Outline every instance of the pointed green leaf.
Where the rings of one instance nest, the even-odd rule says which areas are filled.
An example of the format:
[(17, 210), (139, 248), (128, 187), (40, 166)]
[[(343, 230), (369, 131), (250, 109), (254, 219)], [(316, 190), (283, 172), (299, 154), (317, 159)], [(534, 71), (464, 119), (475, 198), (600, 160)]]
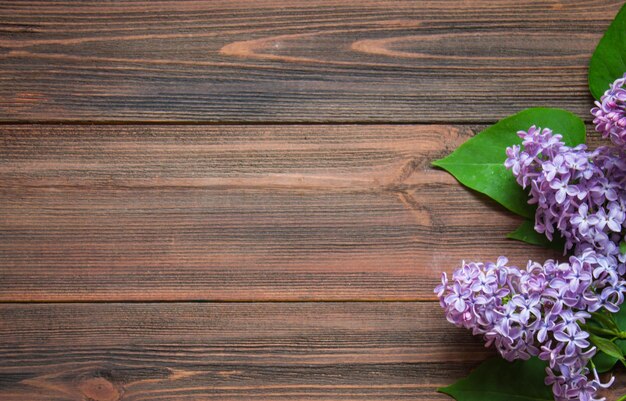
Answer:
[(623, 303), (620, 307), (619, 311), (613, 315), (617, 324), (617, 325), (621, 331), (626, 331), (626, 303)]
[[(598, 351), (596, 355), (594, 356), (593, 361), (599, 373), (606, 372), (612, 369), (615, 364), (619, 359), (608, 355), (602, 351)], [(619, 331), (626, 331), (626, 304), (622, 304), (619, 311), (611, 316), (616, 321)], [(626, 340), (619, 339), (615, 341), (615, 343), (621, 351), (622, 355), (626, 355)]]
[(618, 359), (608, 355), (606, 353), (598, 351), (592, 359), (594, 365), (598, 373), (604, 373), (610, 371), (614, 366), (617, 363)]
[(486, 195), (495, 200), (511, 211), (527, 218), (533, 218), (535, 208), (527, 203), (527, 193), (516, 182), (512, 173), (505, 168), (503, 163), (506, 159), (506, 148), (512, 145), (521, 143), (521, 139), (516, 135), (519, 130), (527, 130), (533, 125), (550, 128), (556, 133), (562, 134), (565, 144), (572, 146), (585, 142), (585, 126), (582, 120), (573, 114), (565, 110), (552, 108), (531, 108), (504, 119), (486, 129), (467, 141), (451, 154), (445, 158), (435, 161), (433, 165), (444, 169), (453, 175), (460, 182), (468, 187)]
[(616, 344), (609, 340), (598, 336), (593, 334), (589, 334), (589, 339), (593, 345), (597, 346), (597, 349), (614, 358), (623, 359), (622, 351)]
[(565, 244), (563, 239), (555, 236), (552, 242), (543, 234), (537, 232), (534, 228), (534, 223), (530, 220), (524, 220), (516, 230), (506, 235), (508, 239), (513, 239), (532, 244), (554, 249), (563, 252)]
[[(621, 359), (614, 356), (609, 355), (602, 351), (598, 350), (596, 354), (593, 358), (594, 363), (598, 372), (603, 373), (607, 372), (613, 369), (614, 365)], [(621, 350), (622, 355), (626, 355), (626, 340), (621, 340), (619, 339), (615, 341), (615, 345)]]
[(613, 314), (609, 314), (608, 311), (604, 311), (600, 311), (591, 313), (591, 319), (587, 322), (591, 324), (594, 323), (598, 325), (602, 328), (614, 331), (618, 331), (620, 330), (614, 317)]
[(599, 99), (609, 87), (610, 84), (618, 78), (622, 77), (626, 71), (626, 5), (624, 5), (618, 13), (601, 39), (594, 52), (590, 62), (588, 79), (590, 90), (595, 99)]
[(447, 387), (438, 389), (438, 391), (449, 395), (458, 401), (554, 401), (551, 389), (544, 384), (546, 364), (535, 357), (525, 362), (520, 360), (510, 363), (499, 357), (485, 361), (468, 376)]

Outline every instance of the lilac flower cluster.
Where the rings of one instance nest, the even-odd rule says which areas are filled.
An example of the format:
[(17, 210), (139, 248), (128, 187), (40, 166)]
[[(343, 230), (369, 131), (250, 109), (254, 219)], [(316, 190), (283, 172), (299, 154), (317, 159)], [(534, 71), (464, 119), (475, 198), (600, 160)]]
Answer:
[(604, 265), (604, 259), (591, 250), (587, 250), (580, 257), (571, 256), (568, 263), (558, 263), (550, 259), (543, 264), (529, 262), (525, 270), (509, 265), (506, 258), (500, 257), (496, 263), (465, 263), (453, 273), (451, 281), (443, 273), (442, 284), (435, 289), (449, 321), (457, 326), (471, 329), (474, 335), (483, 335), (487, 346), (493, 345), (506, 360), (525, 359), (535, 356), (548, 362), (546, 384), (551, 385), (556, 400), (596, 400), (595, 395), (598, 390), (610, 386), (612, 380), (605, 384), (601, 383), (595, 371), (592, 380), (587, 376), (591, 373), (587, 363), (596, 352), (588, 340), (589, 334), (581, 329), (578, 323), (584, 323), (591, 316), (586, 311), (590, 305), (603, 305), (603, 301), (596, 287), (611, 289), (608, 302), (615, 306), (623, 301), (626, 284)]
[(605, 93), (600, 100), (595, 102), (596, 107), (592, 108), (591, 112), (594, 117), (593, 123), (595, 124), (596, 130), (602, 134), (604, 138), (608, 137), (618, 146), (626, 146), (626, 90), (624, 86), (626, 83), (626, 73), (623, 77), (615, 81)]
[(508, 148), (505, 166), (510, 169), (520, 185), (530, 191), (530, 203), (536, 205), (535, 230), (551, 239), (557, 234), (565, 239), (565, 253), (573, 253), (566, 264), (548, 260), (543, 265), (530, 261), (525, 269), (507, 265), (507, 259), (501, 256), (496, 263), (465, 263), (453, 273), (450, 282), (444, 272), (441, 284), (435, 290), (450, 322), (485, 338), (487, 346), (493, 345), (506, 360), (525, 359), (535, 356), (548, 362), (546, 384), (551, 385), (556, 401), (576, 400), (594, 401), (598, 390), (613, 383), (602, 384), (594, 369), (590, 370), (588, 363), (596, 350), (590, 342), (590, 335), (581, 327), (594, 312), (617, 312), (626, 295), (626, 256), (624, 252), (626, 227), (626, 76), (614, 83), (592, 110), (597, 131), (614, 142), (614, 146), (589, 150), (584, 144), (573, 147), (566, 146), (561, 135), (533, 126), (527, 131), (518, 132), (523, 144)]
[(608, 263), (615, 266), (619, 257), (619, 274), (625, 274), (624, 256), (619, 251), (619, 244), (623, 238), (622, 230), (626, 223), (626, 193), (623, 189), (626, 184), (626, 153), (623, 147), (601, 147), (593, 151), (588, 151), (585, 145), (579, 145), (573, 148), (566, 146), (558, 134), (553, 135), (551, 130), (547, 128), (541, 129), (533, 126), (527, 131), (521, 131), (517, 133), (522, 139), (523, 150), (517, 145), (507, 149), (506, 167), (511, 169), (519, 184), (525, 188), (530, 188), (530, 198), (529, 203), (537, 205), (535, 220), (535, 230), (551, 239), (556, 229), (566, 242), (566, 250), (574, 249), (575, 254), (590, 248), (609, 258)]

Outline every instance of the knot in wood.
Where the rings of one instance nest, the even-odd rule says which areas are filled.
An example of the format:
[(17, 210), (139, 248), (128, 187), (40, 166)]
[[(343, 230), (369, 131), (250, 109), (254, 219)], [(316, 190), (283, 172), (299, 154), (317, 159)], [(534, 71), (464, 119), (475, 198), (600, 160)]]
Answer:
[(87, 378), (81, 381), (78, 385), (80, 391), (87, 401), (116, 401), (120, 400), (122, 394), (115, 384), (103, 377), (93, 377), (91, 378)]

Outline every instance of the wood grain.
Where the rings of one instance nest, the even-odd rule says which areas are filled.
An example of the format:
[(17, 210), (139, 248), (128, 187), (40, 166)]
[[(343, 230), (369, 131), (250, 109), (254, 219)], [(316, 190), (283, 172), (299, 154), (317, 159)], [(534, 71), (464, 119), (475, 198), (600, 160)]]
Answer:
[(205, 303), (107, 304), (0, 304), (0, 399), (8, 401), (29, 400), (188, 400), (285, 400), (446, 400), (446, 396), (435, 393), (436, 387), (453, 382), (490, 355), (477, 340), (464, 331), (452, 328), (443, 318), (438, 305), (427, 303), (244, 303), (209, 304)]
[(462, 260), (493, 260), (503, 253), (523, 266), (529, 258), (544, 259), (554, 253), (504, 238), (521, 220), (489, 201), (465, 189), (446, 173), (428, 167), (430, 163), (473, 135), (468, 127), (434, 126), (44, 126), (17, 125), (0, 127), (0, 290), (0, 301), (216, 300), (433, 300), (432, 291), (442, 270), (450, 270)]
[[(463, 1), (363, 0), (354, 3), (336, 0), (78, 1), (0, 1), (0, 401), (286, 400), (449, 400), (435, 388), (452, 383), (490, 355), (480, 340), (446, 322), (432, 292), (441, 270), (450, 270), (462, 260), (489, 260), (506, 253), (516, 264), (557, 255), (503, 238), (521, 221), (492, 202), (465, 189), (446, 173), (429, 168), (431, 161), (452, 151), (479, 127), (529, 106), (561, 106), (588, 118), (587, 62), (600, 36), (623, 2), (618, 0), (483, 0)], [(626, 393), (626, 377), (621, 371), (608, 399)], [(66, 121), (72, 125), (39, 125)]]
[[(467, 332), (448, 325), (436, 303), (349, 303), (257, 303), (53, 304), (0, 304), (0, 398), (7, 401), (54, 400), (128, 401), (151, 400), (285, 400), (450, 400), (435, 388), (451, 384), (492, 353)], [(609, 400), (626, 391), (625, 383), (621, 379), (611, 390)]]
[(545, 105), (565, 107), (585, 117), (592, 102), (587, 89), (587, 63), (598, 40), (623, 1), (497, 0), (454, 1), (370, 0), (347, 3), (339, 0), (189, 1), (149, 1), (66, 2), (60, 1), (3, 1), (0, 8), (0, 121), (161, 121), (404, 122), (491, 122), (527, 107)]

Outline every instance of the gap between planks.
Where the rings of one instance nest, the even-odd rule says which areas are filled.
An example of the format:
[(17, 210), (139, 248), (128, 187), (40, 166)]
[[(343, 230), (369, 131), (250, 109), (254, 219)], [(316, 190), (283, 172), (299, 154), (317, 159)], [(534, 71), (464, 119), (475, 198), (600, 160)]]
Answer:
[(0, 300), (0, 304), (10, 304), (14, 305), (19, 304), (113, 304), (120, 304), (124, 303), (131, 304), (185, 304), (189, 303), (206, 304), (246, 304), (259, 303), (266, 304), (281, 303), (288, 304), (311, 303), (409, 303), (422, 304), (437, 303), (438, 301), (428, 298), (404, 299), (378, 299), (374, 298), (370, 299), (310, 299), (298, 300), (277, 298), (279, 299), (232, 299), (183, 300), (177, 299), (145, 300), (130, 299), (126, 300), (107, 300), (103, 299), (97, 300)]
[[(404, 126), (408, 125), (413, 126), (447, 125), (454, 126), (486, 126), (494, 124), (500, 120), (488, 120), (483, 121), (467, 120), (430, 120), (426, 122), (410, 120), (402, 121), (371, 121), (367, 120), (323, 121), (312, 121), (308, 120), (294, 121), (278, 121), (274, 120), (262, 121), (231, 121), (227, 120), (205, 121), (167, 120), (168, 121), (154, 120), (139, 120), (135, 121), (117, 120), (21, 120), (14, 121), (10, 120), (0, 120), (0, 126), (26, 125), (41, 126), (51, 125), (56, 126), (70, 125), (81, 126), (137, 126), (220, 126), (298, 126), (306, 125), (311, 126), (349, 126), (353, 125), (362, 126), (379, 126), (383, 125)], [(591, 124), (591, 119), (584, 119), (587, 123)]]

